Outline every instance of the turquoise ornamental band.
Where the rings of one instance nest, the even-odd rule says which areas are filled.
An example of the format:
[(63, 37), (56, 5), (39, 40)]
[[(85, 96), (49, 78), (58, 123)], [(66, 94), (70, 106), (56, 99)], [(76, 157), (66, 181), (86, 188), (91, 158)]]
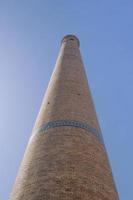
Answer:
[(64, 119), (60, 120), (50, 121), (46, 123), (39, 128), (35, 131), (33, 131), (33, 135), (40, 134), (47, 131), (49, 129), (57, 127), (68, 126), (80, 128), (86, 130), (90, 135), (90, 133), (94, 135), (96, 137), (97, 137), (98, 140), (103, 143), (103, 140), (101, 132), (91, 126), (87, 123), (84, 123), (79, 121), (67, 119)]

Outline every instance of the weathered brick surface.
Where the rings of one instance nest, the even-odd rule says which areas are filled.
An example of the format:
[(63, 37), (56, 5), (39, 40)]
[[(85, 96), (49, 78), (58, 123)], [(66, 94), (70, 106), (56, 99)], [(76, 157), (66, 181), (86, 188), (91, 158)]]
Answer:
[[(11, 196), (10, 200), (87, 200), (118, 200), (118, 196), (115, 187), (110, 167), (104, 146), (92, 133), (88, 134), (85, 130), (77, 127), (67, 126), (60, 127), (56, 127), (49, 129), (43, 133), (34, 135), (30, 140), (21, 165)], [(47, 122), (52, 120), (65, 119), (71, 119), (89, 123), (93, 127), (100, 130), (88, 85), (83, 65), (78, 46), (78, 41), (76, 37), (72, 36), (66, 36), (62, 42), (61, 49), (57, 62), (46, 93), (38, 116), (34, 127), (33, 132)]]

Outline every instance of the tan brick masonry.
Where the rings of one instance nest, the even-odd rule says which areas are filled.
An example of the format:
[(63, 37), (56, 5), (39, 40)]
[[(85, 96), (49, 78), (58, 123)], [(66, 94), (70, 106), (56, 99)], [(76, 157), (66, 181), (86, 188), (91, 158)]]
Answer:
[(79, 49), (79, 41), (74, 35), (68, 35), (63, 38), (60, 52), (47, 90), (38, 116), (33, 131), (33, 135), (29, 141), (14, 187), (11, 195), (10, 200), (118, 200), (118, 196), (113, 179), (105, 148), (102, 142), (90, 131), (90, 133), (81, 127), (67, 126), (52, 127), (42, 132), (36, 131), (50, 121), (59, 120), (75, 120), (80, 122), (89, 124), (92, 127), (96, 129), (99, 134), (100, 129), (87, 81)]

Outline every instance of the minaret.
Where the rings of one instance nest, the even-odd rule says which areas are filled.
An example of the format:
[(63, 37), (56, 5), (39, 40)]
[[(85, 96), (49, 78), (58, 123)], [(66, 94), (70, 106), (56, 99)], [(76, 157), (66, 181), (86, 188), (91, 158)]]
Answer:
[(44, 98), (28, 145), (11, 195), (10, 200), (118, 200), (118, 195), (115, 186), (111, 170), (105, 148), (101, 133), (96, 114), (86, 76), (79, 48), (79, 41), (77, 37), (73, 35), (67, 35), (62, 39), (60, 52), (51, 78)]

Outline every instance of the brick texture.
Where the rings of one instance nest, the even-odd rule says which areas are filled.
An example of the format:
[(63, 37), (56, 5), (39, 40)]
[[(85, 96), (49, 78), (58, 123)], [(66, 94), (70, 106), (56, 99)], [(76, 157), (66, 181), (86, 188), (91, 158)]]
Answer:
[(77, 120), (89, 124), (100, 132), (100, 129), (87, 80), (82, 60), (79, 49), (79, 41), (74, 35), (68, 35), (63, 38), (59, 55), (45, 95), (33, 130), (33, 135), (30, 139), (13, 188), (10, 198), (10, 200), (118, 200), (118, 195), (115, 186), (111, 170), (104, 145), (101, 143), (95, 135), (86, 133), (86, 130), (77, 127), (69, 126), (63, 126), (51, 128), (44, 132), (34, 134), (38, 128), (42, 127), (46, 123), (53, 120), (59, 120), (66, 119)]

